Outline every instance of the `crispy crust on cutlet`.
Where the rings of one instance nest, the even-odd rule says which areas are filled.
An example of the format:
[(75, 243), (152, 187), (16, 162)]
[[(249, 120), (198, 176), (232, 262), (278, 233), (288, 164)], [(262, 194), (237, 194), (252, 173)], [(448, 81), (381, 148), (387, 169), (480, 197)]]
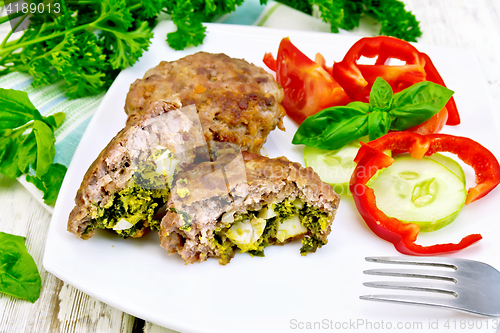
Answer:
[(223, 54), (214, 54), (203, 52), (199, 52), (175, 61), (169, 62), (164, 61), (147, 72), (142, 79), (136, 80), (131, 86), (126, 101), (125, 110), (128, 115), (139, 115), (146, 112), (149, 104), (175, 94), (179, 96), (182, 105), (195, 104), (198, 110), (205, 137), (208, 143), (212, 141), (221, 141), (234, 143), (242, 147), (242, 150), (258, 153), (265, 142), (268, 134), (277, 127), (284, 130), (282, 122), (286, 112), (281, 105), (284, 95), (283, 90), (270, 74), (263, 69), (247, 62), (242, 59), (235, 59)]
[[(245, 167), (243, 180), (238, 169), (231, 166), (223, 159), (214, 163), (203, 163), (188, 171), (179, 175), (177, 183), (172, 191), (168, 204), (168, 208), (172, 208), (176, 211), (169, 211), (162, 221), (160, 235), (161, 244), (170, 254), (179, 253), (186, 263), (200, 262), (210, 257), (219, 257), (220, 253), (213, 245), (212, 238), (214, 229), (221, 224), (217, 219), (225, 212), (243, 213), (260, 209), (267, 204), (280, 202), (286, 199), (294, 200), (298, 198), (328, 214), (331, 223), (335, 216), (340, 199), (330, 185), (323, 182), (311, 167), (306, 168), (283, 157), (271, 159), (257, 154), (243, 152), (240, 156)], [(178, 211), (187, 212), (192, 219), (192, 226), (187, 230), (181, 230), (184, 222)], [(331, 230), (329, 225), (323, 237), (324, 242)], [(220, 165), (224, 166), (225, 173), (220, 172)], [(188, 181), (178, 182), (183, 176)], [(227, 188), (223, 188), (223, 184), (228, 184)], [(186, 190), (178, 191), (179, 187)], [(183, 196), (186, 192), (190, 195)]]
[[(149, 128), (154, 125), (157, 118), (171, 111), (182, 107), (177, 100), (157, 102), (151, 105), (149, 112), (143, 114), (130, 117), (127, 124), (108, 144), (102, 151), (86, 172), (75, 198), (75, 206), (71, 212), (68, 221), (67, 229), (77, 236), (86, 239), (93, 235), (93, 230), (88, 234), (83, 234), (87, 227), (91, 222), (91, 211), (97, 205), (104, 206), (115, 192), (125, 187), (133, 175), (134, 169), (133, 165), (147, 158), (154, 147), (141, 147), (141, 143), (154, 142), (163, 143), (173, 139), (166, 139), (164, 133), (151, 133)], [(180, 146), (189, 140), (202, 145), (204, 141), (202, 134), (198, 135), (198, 141), (193, 133), (189, 138), (183, 135), (181, 139), (176, 138)], [(180, 163), (191, 163), (194, 159), (194, 154), (188, 152), (182, 156), (186, 159)], [(141, 139), (139, 143), (133, 141), (137, 138)]]
[(325, 211), (330, 211), (337, 209), (340, 199), (339, 195), (333, 190), (332, 186), (322, 181), (316, 172), (310, 167), (305, 168), (299, 163), (289, 161), (286, 157), (280, 157), (272, 159), (256, 154), (248, 153), (243, 153), (243, 157), (247, 171), (247, 178), (250, 185), (261, 187), (266, 187), (273, 183), (286, 182), (294, 182), (303, 193), (309, 203)]

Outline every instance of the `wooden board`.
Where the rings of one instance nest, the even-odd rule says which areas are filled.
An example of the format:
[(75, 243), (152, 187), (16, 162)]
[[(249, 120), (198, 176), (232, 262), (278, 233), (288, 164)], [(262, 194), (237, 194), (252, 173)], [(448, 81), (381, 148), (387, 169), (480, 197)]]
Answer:
[[(43, 285), (40, 299), (33, 304), (0, 294), (0, 332), (27, 332), (38, 333), (45, 332), (56, 333), (60, 332), (91, 333), (112, 332), (129, 333), (135, 332), (154, 333), (168, 333), (172, 331), (130, 316), (84, 294), (47, 273), (42, 266), (42, 259), (45, 242), (45, 237), (50, 220), (50, 215), (18, 182), (6, 178), (0, 175), (0, 231), (21, 235), (27, 238), (26, 244), (40, 271)], [(496, 106), (500, 104), (500, 0), (403, 0), (406, 5), (416, 16), (421, 23), (423, 35), (419, 42), (427, 44), (457, 47), (474, 50), (478, 56), (485, 76), (489, 83), (490, 91)], [(500, 113), (496, 113), (495, 120), (500, 123)]]

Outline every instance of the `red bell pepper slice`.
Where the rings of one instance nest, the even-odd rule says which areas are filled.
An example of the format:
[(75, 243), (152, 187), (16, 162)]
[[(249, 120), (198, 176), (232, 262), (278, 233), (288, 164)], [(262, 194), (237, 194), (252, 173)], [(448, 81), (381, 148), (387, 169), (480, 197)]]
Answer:
[(450, 152), (455, 154), (463, 161), (475, 169), (476, 179), (476, 186), (468, 190), (466, 202), (468, 204), (482, 197), (488, 193), (500, 183), (500, 166), (494, 155), (480, 144), (468, 138), (443, 134), (421, 135), (409, 132), (392, 132), (378, 139), (362, 145), (355, 159), (357, 165), (351, 177), (350, 188), (356, 207), (371, 230), (380, 237), (393, 243), (397, 250), (403, 254), (418, 255), (433, 255), (454, 252), (465, 248), (483, 238), (480, 234), (473, 234), (464, 238), (457, 244), (449, 243), (430, 246), (422, 246), (415, 244), (420, 227), (412, 223), (404, 223), (395, 218), (390, 218), (377, 208), (374, 192), (366, 184), (378, 170), (390, 166), (394, 160), (382, 152), (389, 149), (395, 153), (409, 152), (411, 156), (418, 159), (439, 152)]
[[(418, 51), (414, 46), (407, 42), (393, 37), (383, 36), (363, 38), (356, 42), (350, 49), (341, 62), (334, 63), (332, 73), (335, 80), (341, 85), (352, 100), (357, 101), (368, 102), (370, 90), (376, 78), (381, 76), (388, 82), (396, 93), (418, 82), (426, 80), (445, 86), (444, 82), (429, 57), (424, 53)], [(453, 96), (446, 105), (448, 116), (445, 124), (452, 125), (457, 125), (461, 122)], [(362, 57), (372, 58), (377, 57), (374, 65), (366, 65), (358, 64), (358, 60)], [(391, 66), (387, 63), (391, 58), (405, 61), (406, 65)]]
[(329, 107), (348, 104), (350, 100), (344, 90), (333, 78), (327, 67), (310, 59), (292, 44), (289, 38), (283, 38), (279, 46), (276, 61), (270, 53), (265, 54), (263, 61), (271, 70), (276, 71), (276, 80), (281, 85), (284, 90), (285, 96), (282, 104), (286, 111), (288, 116), (300, 124), (309, 116)]

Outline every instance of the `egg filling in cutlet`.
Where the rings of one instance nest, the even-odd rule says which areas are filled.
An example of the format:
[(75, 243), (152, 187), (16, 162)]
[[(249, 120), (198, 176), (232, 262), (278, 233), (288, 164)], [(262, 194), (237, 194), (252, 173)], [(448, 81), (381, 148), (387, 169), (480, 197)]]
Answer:
[(174, 175), (179, 161), (171, 151), (163, 147), (159, 147), (152, 157), (139, 165), (133, 175), (126, 187), (114, 193), (104, 206), (93, 205), (90, 215), (92, 219), (84, 232), (84, 236), (96, 229), (109, 229), (114, 231), (123, 238), (142, 236), (143, 231), (148, 229), (155, 230), (159, 230), (159, 225), (161, 221), (161, 216), (154, 217), (162, 206), (167, 202)]
[(200, 262), (212, 257), (218, 258), (220, 264), (227, 264), (236, 253), (248, 253), (253, 256), (264, 256), (264, 249), (271, 245), (282, 245), (299, 238), (302, 244), (299, 252), (303, 255), (313, 252), (326, 244), (340, 199), (329, 184), (324, 183), (311, 168), (303, 168), (300, 164), (291, 162), (283, 157), (273, 159), (248, 152), (230, 153), (226, 150), (216, 161), (202, 163), (178, 175), (167, 204), (167, 211), (162, 220), (159, 233), (162, 247), (166, 249), (170, 254), (177, 253), (188, 263)]
[(284, 201), (274, 204), (269, 204), (258, 211), (252, 211), (242, 214), (224, 214), (219, 220), (220, 226), (214, 229), (214, 245), (220, 253), (220, 264), (227, 264), (237, 251), (241, 253), (247, 252), (253, 256), (264, 256), (264, 248), (273, 245), (282, 245), (298, 238), (302, 238), (302, 246), (299, 252), (303, 255), (313, 252), (327, 243), (325, 237), (329, 231), (330, 219), (327, 213), (321, 211), (317, 208), (305, 203), (300, 199), (291, 200), (285, 199)]

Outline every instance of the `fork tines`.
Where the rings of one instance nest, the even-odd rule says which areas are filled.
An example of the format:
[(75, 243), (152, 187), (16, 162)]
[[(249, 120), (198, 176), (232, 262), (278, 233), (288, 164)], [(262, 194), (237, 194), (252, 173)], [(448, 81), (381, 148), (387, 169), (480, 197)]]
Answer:
[(500, 315), (500, 272), (487, 264), (472, 260), (438, 257), (367, 257), (365, 261), (380, 263), (418, 266), (422, 268), (398, 269), (373, 269), (365, 270), (363, 274), (393, 277), (412, 278), (405, 281), (388, 281), (366, 282), (362, 284), (368, 287), (411, 291), (428, 292), (428, 296), (421, 296), (413, 294), (401, 295), (388, 294), (384, 295), (366, 295), (359, 298), (367, 300), (433, 306), (451, 308), (483, 315), (494, 316)]

